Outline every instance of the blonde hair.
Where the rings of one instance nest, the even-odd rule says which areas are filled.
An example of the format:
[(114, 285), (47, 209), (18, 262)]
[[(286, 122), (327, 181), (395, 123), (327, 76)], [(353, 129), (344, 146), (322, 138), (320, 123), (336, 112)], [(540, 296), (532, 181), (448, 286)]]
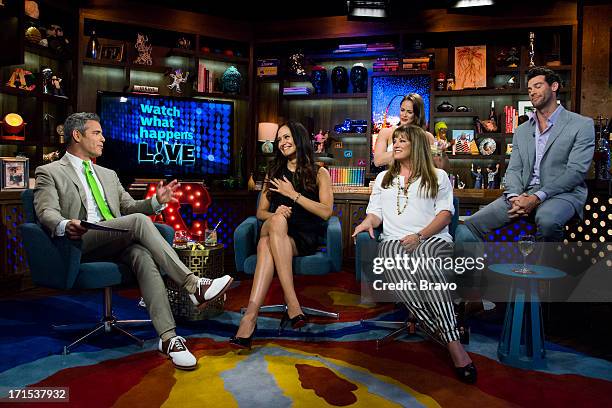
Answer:
[[(419, 191), (424, 191), (425, 195), (431, 198), (436, 198), (439, 188), (438, 179), (432, 157), (430, 145), (425, 131), (419, 126), (410, 124), (397, 127), (392, 135), (392, 141), (403, 136), (411, 143), (411, 147), (409, 159), (412, 171), (412, 176), (415, 180), (420, 177), (421, 181)], [(382, 188), (390, 188), (395, 177), (399, 175), (401, 166), (400, 162), (394, 159), (383, 178), (382, 183)]]

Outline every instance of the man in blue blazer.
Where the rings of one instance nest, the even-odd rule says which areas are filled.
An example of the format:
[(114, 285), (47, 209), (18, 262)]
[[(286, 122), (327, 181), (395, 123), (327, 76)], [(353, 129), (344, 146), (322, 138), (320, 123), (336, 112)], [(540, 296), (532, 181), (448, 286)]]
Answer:
[(504, 195), (477, 212), (466, 220), (465, 225), (478, 240), (482, 241), (492, 231), (516, 221), (520, 217), (533, 217), (537, 227), (536, 240), (555, 242), (562, 241), (565, 224), (575, 215), (582, 217), (587, 195), (587, 188), (584, 180), (592, 161), (594, 152), (594, 127), (593, 120), (567, 110), (556, 102), (561, 83), (560, 77), (550, 69), (543, 67), (535, 67), (528, 72), (528, 87), (529, 97), (535, 109), (534, 116), (517, 128), (513, 138), (513, 149), (505, 177), (506, 181), (506, 189)]

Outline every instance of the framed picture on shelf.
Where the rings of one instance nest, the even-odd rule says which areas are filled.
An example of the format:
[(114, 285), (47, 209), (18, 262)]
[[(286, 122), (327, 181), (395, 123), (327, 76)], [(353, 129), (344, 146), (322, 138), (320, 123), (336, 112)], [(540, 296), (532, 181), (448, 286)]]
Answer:
[(480, 45), (476, 46), (463, 46), (455, 47), (455, 90), (485, 88), (487, 84), (486, 81), (486, 45)]
[(471, 154), (471, 144), (474, 142), (475, 132), (473, 129), (452, 129), (452, 137), (454, 142), (453, 147), (454, 152), (461, 154)]
[(518, 115), (520, 116), (528, 114), (532, 114), (535, 110), (531, 101), (518, 101), (518, 108), (517, 106)]
[[(524, 115), (530, 115), (534, 113), (535, 109), (532, 104), (531, 101), (518, 101), (517, 111), (519, 116)], [(561, 104), (561, 100), (557, 100), (557, 105)]]
[(0, 170), (1, 176), (0, 191), (21, 190), (29, 188), (29, 158), (13, 157), (0, 157)]
[(106, 60), (111, 60), (121, 62), (123, 59), (124, 44), (119, 42), (114, 43), (107, 43), (101, 46), (101, 59)]

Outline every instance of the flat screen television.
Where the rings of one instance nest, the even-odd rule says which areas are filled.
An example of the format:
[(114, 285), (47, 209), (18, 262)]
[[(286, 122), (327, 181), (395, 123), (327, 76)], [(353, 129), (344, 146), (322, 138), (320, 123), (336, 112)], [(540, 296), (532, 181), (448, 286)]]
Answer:
[(199, 180), (213, 176), (224, 176), (232, 173), (233, 102), (225, 101), (137, 94), (105, 92), (99, 92), (97, 99), (97, 110), (100, 117), (105, 141), (103, 155), (98, 159), (98, 163), (106, 167), (116, 170), (124, 183), (131, 182), (135, 178), (175, 178), (185, 180)]

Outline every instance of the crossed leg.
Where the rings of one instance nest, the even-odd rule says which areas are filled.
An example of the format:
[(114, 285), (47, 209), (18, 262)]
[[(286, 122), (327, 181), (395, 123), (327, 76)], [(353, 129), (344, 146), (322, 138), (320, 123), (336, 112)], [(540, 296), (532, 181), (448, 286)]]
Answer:
[(297, 297), (293, 283), (292, 258), (298, 253), (294, 240), (287, 235), (288, 229), (287, 219), (283, 216), (275, 214), (264, 222), (260, 234), (260, 238), (257, 248), (257, 260), (253, 283), (246, 312), (242, 319), (236, 337), (247, 338), (253, 333), (260, 307), (262, 306), (271, 283), (275, 269), (278, 274), (290, 318), (302, 313)]

